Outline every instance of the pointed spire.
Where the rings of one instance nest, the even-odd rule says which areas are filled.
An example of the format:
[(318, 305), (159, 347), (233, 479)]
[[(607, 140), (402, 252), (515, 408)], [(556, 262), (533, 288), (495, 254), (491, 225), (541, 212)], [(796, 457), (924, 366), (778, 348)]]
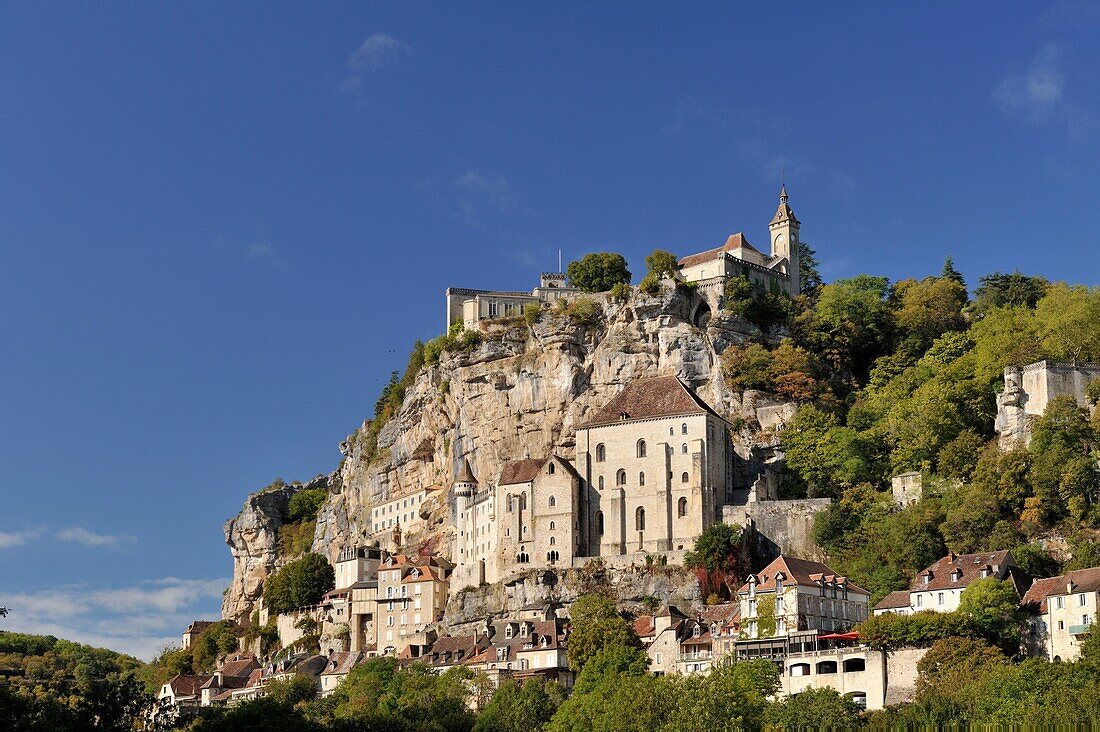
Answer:
[(788, 204), (788, 196), (784, 183), (781, 188), (779, 205), (770, 225), (773, 225), (790, 221), (796, 224), (800, 223), (795, 217), (791, 208)]
[(458, 475), (455, 479), (455, 483), (466, 483), (477, 484), (478, 482), (474, 475), (468, 457), (464, 461), (463, 467)]

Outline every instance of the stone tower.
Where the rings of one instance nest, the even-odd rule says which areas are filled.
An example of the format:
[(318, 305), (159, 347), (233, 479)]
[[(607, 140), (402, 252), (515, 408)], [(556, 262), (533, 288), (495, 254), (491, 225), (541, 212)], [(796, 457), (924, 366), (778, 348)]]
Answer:
[(769, 225), (771, 241), (771, 255), (777, 257), (784, 257), (788, 259), (789, 293), (792, 297), (798, 295), (800, 290), (800, 271), (798, 249), (800, 223), (795, 217), (792, 210), (788, 204), (788, 195), (784, 185), (781, 189), (779, 206)]
[(478, 482), (472, 471), (468, 458), (466, 458), (460, 471), (452, 483), (453, 494), (455, 498), (456, 518), (456, 527), (459, 531), (461, 536), (465, 528), (464, 523), (466, 512), (469, 508), (472, 500), (477, 491)]

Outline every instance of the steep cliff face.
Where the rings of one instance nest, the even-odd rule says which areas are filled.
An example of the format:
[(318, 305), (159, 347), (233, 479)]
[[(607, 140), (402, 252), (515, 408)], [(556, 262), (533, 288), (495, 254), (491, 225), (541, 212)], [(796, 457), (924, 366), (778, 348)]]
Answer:
[[(755, 403), (745, 403), (724, 385), (718, 355), (731, 343), (747, 341), (754, 329), (721, 313), (707, 319), (702, 299), (688, 290), (668, 286), (659, 296), (649, 297), (636, 290), (630, 303), (605, 302), (603, 316), (593, 324), (579, 324), (564, 313), (547, 310), (532, 328), (521, 322), (489, 325), (484, 341), (469, 353), (444, 354), (438, 365), (424, 368), (407, 391), (400, 412), (380, 431), (375, 452), (366, 455), (366, 423), (340, 446), (345, 457), (329, 484), (330, 495), (318, 518), (313, 550), (333, 558), (343, 546), (366, 542), (370, 529), (370, 507), (380, 501), (428, 486), (448, 487), (460, 461), (468, 456), (478, 478), (492, 482), (504, 461), (555, 453), (572, 458), (575, 426), (632, 380), (669, 374), (681, 377), (720, 413), (744, 417), (757, 425)], [(258, 597), (263, 578), (275, 567), (274, 536), (278, 528), (272, 496), (261, 494), (250, 498), (240, 516), (226, 524), (226, 536), (235, 560), (234, 580), (225, 600), (226, 616), (245, 618)], [(422, 534), (403, 537), (404, 545), (415, 548), (427, 543), (446, 553), (449, 516), (444, 489), (421, 510), (428, 527)]]

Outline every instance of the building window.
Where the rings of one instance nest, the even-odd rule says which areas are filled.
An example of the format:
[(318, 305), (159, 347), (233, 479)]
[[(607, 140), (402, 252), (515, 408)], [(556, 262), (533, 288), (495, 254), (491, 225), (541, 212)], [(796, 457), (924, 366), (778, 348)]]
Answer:
[(596, 525), (598, 535), (603, 535), (604, 531), (604, 516), (602, 511), (598, 511), (596, 515)]
[(616, 474), (616, 486), (626, 486), (626, 471), (623, 469), (619, 469)]
[(498, 306), (496, 301), (489, 301), (488, 306), (489, 318), (495, 318), (498, 313)]
[(645, 531), (645, 511), (643, 507), (639, 507), (636, 512), (636, 530), (641, 531)]
[(681, 450), (682, 454), (688, 454), (688, 447), (687, 443), (682, 443), (682, 445)]
[(687, 513), (687, 498), (682, 497), (678, 500), (677, 509), (677, 515), (681, 518), (686, 517)]
[(548, 503), (549, 507), (555, 507), (556, 505), (556, 497), (554, 496), (550, 496), (548, 500)]
[(596, 446), (595, 456), (596, 454), (596, 462), (604, 462), (606, 459), (606, 452), (604, 444), (601, 443)]
[(860, 672), (866, 670), (866, 663), (864, 658), (850, 658), (843, 661), (843, 670), (845, 673), (852, 672)]
[(555, 465), (552, 461), (549, 463), (548, 470), (548, 474), (552, 475), (555, 474)]
[(685, 434), (684, 435), (688, 434), (688, 426), (686, 423), (682, 423), (681, 428), (681, 434)]
[(1064, 597), (1055, 597), (1055, 609), (1064, 609)]
[(1081, 606), (1085, 606), (1086, 604), (1086, 595), (1083, 593), (1078, 595), (1078, 605)]
[(686, 484), (690, 480), (688, 472), (683, 472), (681, 476), (681, 482)]
[(550, 521), (549, 524), (549, 529), (551, 530), (555, 530), (556, 527), (555, 522), (556, 521)]
[(941, 606), (944, 604), (944, 593), (939, 591), (937, 600), (937, 604)]
[(644, 472), (639, 472), (639, 486), (644, 486), (645, 484), (645, 476)]
[(551, 536), (549, 539), (549, 543), (552, 547), (553, 546), (557, 543), (555, 537)]
[(816, 670), (817, 674), (837, 674), (837, 661), (819, 661), (816, 666)]
[(804, 676), (808, 676), (810, 673), (810, 665), (807, 663), (799, 663), (790, 665), (789, 675), (793, 677)]
[(916, 607), (922, 607), (923, 603), (923, 596), (918, 594), (916, 600)]
[(636, 448), (636, 454), (638, 458), (646, 458), (646, 443), (644, 439), (640, 439), (637, 443)]
[(598, 489), (603, 491), (604, 487), (604, 478), (601, 474), (598, 479)]

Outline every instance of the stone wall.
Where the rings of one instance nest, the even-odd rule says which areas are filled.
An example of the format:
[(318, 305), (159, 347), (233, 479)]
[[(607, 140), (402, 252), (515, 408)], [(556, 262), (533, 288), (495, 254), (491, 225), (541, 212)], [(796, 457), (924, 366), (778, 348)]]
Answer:
[(830, 498), (775, 501), (762, 501), (739, 506), (728, 506), (723, 509), (723, 522), (744, 526), (752, 537), (754, 556), (769, 560), (782, 553), (811, 560), (824, 561), (824, 554), (814, 541), (812, 535), (814, 517), (832, 503)]
[(1001, 444), (1006, 447), (1019, 442), (1026, 444), (1030, 441), (1033, 420), (1042, 415), (1050, 401), (1059, 396), (1071, 395), (1082, 408), (1089, 408), (1085, 394), (1086, 387), (1092, 381), (1100, 378), (1100, 363), (1084, 363), (1068, 364), (1044, 360), (1021, 367), (1009, 365), (1004, 372), (1005, 389), (997, 395), (998, 410), (995, 425)]
[(886, 706), (902, 703), (911, 702), (915, 696), (917, 677), (917, 664), (928, 650), (924, 648), (904, 648), (896, 650), (889, 651), (887, 655), (887, 688)]

